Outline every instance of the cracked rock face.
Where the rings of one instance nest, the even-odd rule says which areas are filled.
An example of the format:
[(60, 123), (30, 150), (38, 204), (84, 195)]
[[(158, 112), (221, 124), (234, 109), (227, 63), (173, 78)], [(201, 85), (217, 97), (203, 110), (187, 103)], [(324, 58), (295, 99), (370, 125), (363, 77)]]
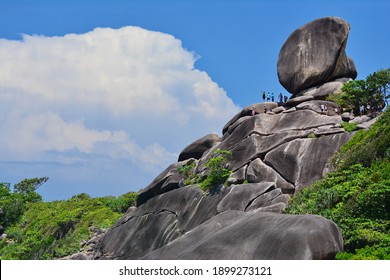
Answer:
[(180, 154), (178, 160), (179, 162), (182, 161), (193, 158), (196, 159), (200, 159), (204, 153), (204, 152), (208, 150), (217, 143), (220, 139), (218, 135), (216, 134), (209, 134), (195, 141), (186, 147)]
[(296, 190), (301, 189), (313, 183), (319, 179), (322, 178), (327, 169), (327, 165), (328, 159), (351, 137), (348, 133), (339, 133), (312, 139), (308, 138), (304, 139), (296, 139), (280, 146), (268, 153), (264, 159), (265, 163), (275, 168), (275, 169), (281, 176), (294, 185)]
[[(334, 259), (334, 253), (342, 248), (342, 238), (336, 225), (323, 217), (311, 215), (285, 215), (268, 212), (247, 213), (239, 211), (227, 211), (218, 215), (167, 245), (146, 255), (142, 259), (192, 259), (196, 260), (209, 259), (221, 259), (225, 260), (238, 259), (246, 260), (251, 259), (281, 260), (298, 259)], [(305, 228), (310, 228), (310, 231), (301, 231)], [(321, 239), (326, 243), (318, 243)]]
[[(91, 258), (100, 259), (323, 259), (332, 258), (343, 246), (341, 235), (336, 225), (330, 221), (318, 216), (298, 216), (282, 214), (283, 209), (287, 206), (290, 195), (319, 179), (327, 172), (327, 164), (329, 157), (352, 136), (340, 128), (341, 117), (337, 115), (330, 116), (317, 112), (318, 103), (312, 102), (288, 112), (281, 110), (279, 114), (267, 114), (261, 113), (254, 116), (248, 116), (245, 108), (225, 126), (225, 133), (221, 138), (213, 136), (212, 146), (205, 150), (203, 143), (210, 135), (194, 142), (190, 147), (195, 150), (198, 142), (201, 147), (201, 156), (196, 159), (190, 158), (171, 165), (139, 194), (138, 207), (127, 213), (97, 242)], [(230, 150), (233, 156), (228, 159), (227, 165), (233, 172), (229, 181), (235, 184), (223, 186), (211, 194), (204, 194), (197, 185), (184, 186), (181, 182), (185, 179), (178, 171), (179, 167), (191, 163), (195, 165), (194, 172), (201, 174), (207, 171), (205, 164), (217, 149)], [(308, 137), (317, 133), (319, 137)]]
[[(73, 258), (94, 259), (332, 259), (344, 246), (338, 226), (323, 217), (312, 215), (288, 215), (282, 213), (291, 195), (321, 178), (328, 170), (329, 158), (354, 135), (341, 128), (342, 117), (336, 113), (337, 104), (322, 100), (330, 91), (337, 90), (351, 78), (356, 78), (356, 70), (352, 60), (345, 55), (345, 48), (350, 25), (337, 17), (316, 20), (296, 30), (287, 40), (281, 51), (278, 62), (278, 75), (283, 86), (295, 95), (282, 106), (273, 101), (246, 106), (223, 127), (221, 138), (215, 134), (210, 134), (193, 142), (180, 153), (179, 161), (169, 166), (139, 193), (137, 207), (131, 209), (109, 230), (93, 242), (94, 246), (87, 254), (78, 254)], [(195, 175), (202, 176), (208, 173), (206, 164), (217, 149), (230, 151), (232, 155), (225, 166), (232, 171), (227, 186), (219, 186), (214, 192), (205, 194), (195, 185), (184, 186), (185, 176), (178, 170), (182, 167), (191, 166)], [(374, 120), (358, 120), (364, 125), (370, 125)], [(264, 108), (273, 109), (271, 113)]]

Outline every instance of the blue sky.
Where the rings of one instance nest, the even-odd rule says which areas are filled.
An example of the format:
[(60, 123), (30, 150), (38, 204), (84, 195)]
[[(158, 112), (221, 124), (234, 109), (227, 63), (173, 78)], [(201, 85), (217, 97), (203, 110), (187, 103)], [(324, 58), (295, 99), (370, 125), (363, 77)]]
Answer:
[(208, 133), (220, 133), (224, 124), (241, 108), (260, 101), (261, 90), (287, 94), (278, 81), (276, 67), (279, 51), (289, 34), (302, 25), (317, 18), (328, 16), (338, 16), (350, 23), (351, 27), (346, 52), (355, 62), (360, 80), (376, 70), (389, 67), (389, 42), (390, 38), (388, 18), (390, 7), (389, 1), (270, 1), (209, 1), (149, 0), (37, 1), (0, 0), (0, 181), (16, 183), (24, 178), (48, 176), (49, 180), (39, 191), (46, 200), (65, 199), (82, 192), (95, 196), (118, 195), (144, 187), (169, 164), (175, 161), (179, 152), (188, 144)]

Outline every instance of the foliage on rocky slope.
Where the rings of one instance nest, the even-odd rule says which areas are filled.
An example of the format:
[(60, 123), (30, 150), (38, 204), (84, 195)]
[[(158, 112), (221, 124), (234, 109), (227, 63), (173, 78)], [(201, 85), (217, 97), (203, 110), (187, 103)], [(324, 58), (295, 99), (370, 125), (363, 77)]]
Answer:
[(333, 160), (335, 170), (311, 186), (304, 189), (292, 198), (286, 212), (292, 214), (318, 214), (332, 220), (340, 227), (344, 240), (344, 251), (336, 255), (340, 259), (390, 259), (390, 110), (386, 110), (377, 122), (368, 130), (358, 132), (347, 144), (342, 147), (340, 152), (336, 154)]
[[(92, 198), (86, 194), (80, 194), (67, 200), (48, 202), (39, 201), (33, 202), (26, 202), (23, 211), (18, 218), (12, 224), (5, 228), (5, 233), (0, 241), (0, 259), (49, 259), (60, 258), (75, 253), (80, 250), (81, 243), (100, 231), (108, 228), (121, 217), (128, 207), (134, 205), (136, 200), (136, 193), (128, 193), (118, 197), (110, 197)], [(9, 200), (16, 199), (13, 193), (9, 193)]]

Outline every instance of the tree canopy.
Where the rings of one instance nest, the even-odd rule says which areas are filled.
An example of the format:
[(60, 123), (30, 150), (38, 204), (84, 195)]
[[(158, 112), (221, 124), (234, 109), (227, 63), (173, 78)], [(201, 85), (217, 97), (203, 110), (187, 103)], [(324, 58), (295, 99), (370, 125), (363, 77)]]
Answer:
[(18, 183), (14, 185), (14, 192), (11, 191), (9, 183), (0, 183), (0, 226), (6, 227), (17, 221), (26, 209), (28, 203), (33, 203), (42, 201), (42, 197), (36, 191), (41, 185), (47, 182), (48, 178), (46, 177), (39, 178), (25, 179)]
[(330, 95), (328, 99), (337, 103), (338, 105), (347, 110), (352, 110), (355, 114), (359, 114), (361, 106), (367, 107), (368, 105), (375, 110), (382, 110), (388, 103), (390, 96), (389, 88), (390, 84), (390, 67), (373, 73), (367, 76), (365, 80), (355, 80), (348, 82), (342, 87), (341, 91)]

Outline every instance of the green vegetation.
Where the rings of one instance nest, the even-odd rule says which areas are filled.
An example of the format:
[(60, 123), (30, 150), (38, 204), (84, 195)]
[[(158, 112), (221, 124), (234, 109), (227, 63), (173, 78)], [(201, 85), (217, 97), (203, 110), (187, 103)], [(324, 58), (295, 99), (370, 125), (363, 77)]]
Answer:
[(333, 157), (332, 161), (333, 167), (341, 169), (346, 168), (355, 164), (361, 164), (365, 167), (369, 167), (373, 163), (378, 160), (388, 157), (390, 146), (390, 111), (386, 110), (373, 126), (368, 130), (360, 130), (355, 135), (348, 143), (341, 148), (340, 152)]
[[(111, 196), (96, 198), (92, 198), (87, 194), (83, 193), (66, 200), (47, 202), (43, 202), (41, 196), (35, 191), (49, 179), (46, 177), (42, 178), (26, 179), (14, 186), (12, 192), (9, 183), (0, 183), (0, 224), (5, 232), (0, 241), (0, 259), (51, 259), (60, 258), (78, 252), (82, 242), (89, 239), (98, 230), (110, 228), (127, 210), (131, 206), (136, 206), (137, 193), (128, 193), (115, 198)], [(195, 174), (195, 161), (191, 161), (185, 165), (178, 168), (178, 172), (186, 179), (186, 184), (198, 183), (200, 188), (205, 191), (211, 191), (219, 185), (225, 183), (231, 172), (226, 167), (227, 160), (232, 152), (217, 150), (205, 165), (209, 172), (205, 179)]]
[(311, 133), (306, 137), (312, 139), (314, 139), (318, 137), (314, 134), (316, 133)]
[(209, 171), (207, 175), (203, 179), (200, 174), (196, 174), (195, 169), (195, 162), (193, 161), (189, 162), (185, 165), (178, 167), (178, 173), (182, 175), (184, 180), (184, 185), (198, 184), (200, 189), (204, 191), (210, 191), (219, 185), (224, 184), (232, 172), (226, 167), (227, 161), (232, 155), (231, 151), (217, 149), (219, 150), (214, 151), (211, 157), (204, 165)]
[(356, 123), (344, 122), (342, 123), (341, 124), (342, 128), (346, 129), (345, 130), (345, 131), (350, 132), (357, 130), (357, 125)]
[(204, 165), (209, 169), (209, 173), (205, 179), (201, 183), (200, 181), (199, 187), (204, 191), (210, 191), (219, 185), (224, 184), (230, 175), (232, 170), (226, 169), (226, 165), (228, 158), (232, 156), (232, 154), (230, 151), (222, 150), (215, 150), (213, 157)]
[(179, 166), (177, 169), (178, 173), (183, 177), (184, 181), (185, 179), (184, 184), (185, 186), (193, 184), (195, 184), (200, 180), (199, 176), (196, 176), (195, 172), (196, 162), (194, 161), (189, 161), (188, 163), (182, 166)]
[(15, 185), (14, 186), (14, 190), (12, 193), (10, 189), (10, 184), (6, 183), (0, 183), (0, 225), (6, 227), (12, 224), (17, 221), (24, 212), (29, 203), (32, 203), (42, 201), (42, 197), (35, 191), (48, 180), (47, 176), (42, 178), (26, 179)]
[(118, 220), (129, 207), (135, 205), (137, 197), (137, 193), (128, 193), (116, 198), (111, 196), (98, 198), (92, 198), (86, 194), (80, 194), (68, 200), (49, 202), (43, 202), (39, 194), (35, 192), (36, 188), (48, 180), (47, 178), (35, 179), (27, 179), (14, 186), (14, 192), (10, 191), (9, 184), (4, 183), (0, 184), (0, 199), (1, 217), (0, 224), (4, 227), (6, 236), (0, 242), (0, 259), (50, 259), (59, 258), (79, 251), (81, 242), (91, 237), (97, 230), (110, 228)]
[(356, 115), (360, 115), (360, 106), (369, 104), (373, 108), (383, 107), (388, 104), (388, 100), (390, 97), (389, 91), (390, 83), (390, 68), (377, 71), (367, 76), (365, 80), (354, 80), (347, 83), (342, 87), (341, 91), (330, 95), (328, 98), (329, 101), (333, 101), (346, 110), (352, 110)]
[(390, 110), (386, 110), (377, 122), (368, 131), (359, 131), (341, 150), (332, 160), (334, 171), (329, 173), (325, 178), (304, 189), (292, 198), (286, 212), (292, 214), (317, 214), (334, 221), (340, 227), (344, 240), (344, 251), (335, 256), (339, 259), (390, 259)]

